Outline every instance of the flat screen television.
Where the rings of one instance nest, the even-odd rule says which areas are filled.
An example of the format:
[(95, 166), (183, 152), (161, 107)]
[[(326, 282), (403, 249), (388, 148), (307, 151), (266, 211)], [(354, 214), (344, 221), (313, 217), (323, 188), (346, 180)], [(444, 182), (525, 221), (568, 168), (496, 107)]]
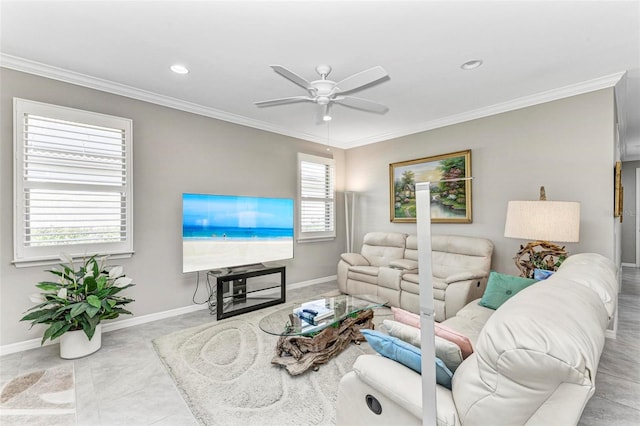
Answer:
[(293, 258), (294, 214), (294, 199), (184, 193), (182, 198), (183, 246), (183, 272), (225, 269)]

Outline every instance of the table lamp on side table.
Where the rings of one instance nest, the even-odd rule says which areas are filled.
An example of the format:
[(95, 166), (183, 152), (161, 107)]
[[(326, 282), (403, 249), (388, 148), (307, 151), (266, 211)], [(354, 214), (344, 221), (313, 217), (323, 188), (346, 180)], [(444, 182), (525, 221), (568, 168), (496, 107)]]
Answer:
[(535, 268), (555, 271), (568, 254), (564, 248), (548, 241), (563, 242), (579, 242), (580, 214), (580, 203), (567, 201), (547, 201), (544, 187), (540, 187), (540, 200), (534, 201), (509, 201), (507, 210), (504, 237), (534, 240), (525, 246), (520, 245), (520, 249), (514, 258), (515, 262), (523, 277), (532, 278)]

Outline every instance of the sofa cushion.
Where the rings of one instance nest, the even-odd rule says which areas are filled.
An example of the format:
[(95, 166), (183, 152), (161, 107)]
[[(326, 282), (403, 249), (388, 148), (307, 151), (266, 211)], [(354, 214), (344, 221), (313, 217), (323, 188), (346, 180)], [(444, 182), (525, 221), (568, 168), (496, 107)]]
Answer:
[(498, 309), (501, 305), (520, 291), (532, 284), (536, 283), (537, 280), (504, 274), (493, 271), (490, 274), (486, 289), (479, 304), (482, 306), (493, 309)]
[[(398, 338), (381, 333), (377, 331), (366, 329), (362, 329), (361, 332), (374, 350), (383, 356), (398, 362), (421, 374), (421, 350), (418, 348)], [(436, 365), (436, 382), (440, 385), (445, 387), (451, 390), (451, 382), (453, 374), (446, 366), (443, 361), (436, 357), (435, 363)]]
[(350, 279), (376, 285), (378, 284), (378, 275), (380, 268), (371, 266), (350, 266), (346, 278)]
[[(455, 371), (463, 360), (461, 351), (458, 345), (452, 342), (438, 336), (434, 336), (435, 352), (436, 357), (442, 360), (451, 371)], [(400, 339), (417, 347), (421, 347), (421, 333), (420, 329), (415, 327), (391, 320), (384, 319), (383, 324), (389, 335)]]
[(432, 235), (432, 269), (434, 277), (439, 277), (443, 279), (457, 273), (470, 270), (481, 270), (488, 271), (490, 267), (493, 250), (493, 243), (486, 239), (482, 238), (448, 235)]
[(444, 278), (442, 278), (434, 276), (433, 278), (432, 276), (432, 285), (435, 293), (441, 292), (442, 296), (441, 300), (444, 300), (444, 293), (447, 289), (448, 285)]
[(418, 295), (419, 293), (419, 283), (410, 281), (405, 278), (409, 276), (415, 275), (417, 278), (417, 274), (406, 274), (401, 277), (403, 278), (402, 279), (400, 285), (401, 290), (409, 292), (409, 293)]
[(419, 274), (415, 273), (407, 273), (402, 276), (403, 281), (406, 281), (420, 285), (419, 284)]
[(480, 298), (470, 302), (458, 311), (456, 315), (441, 322), (440, 324), (454, 330), (469, 339), (473, 348), (475, 346), (476, 342), (485, 324), (488, 320), (496, 311), (479, 305)]
[(404, 258), (413, 260), (418, 262), (418, 242), (417, 235), (408, 235), (406, 241), (405, 251)]
[(366, 234), (363, 239), (363, 245), (361, 249), (361, 253), (372, 266), (389, 266), (389, 261), (396, 259), (403, 259), (406, 236), (407, 234), (387, 232), (372, 232)]
[[(457, 312), (456, 317), (462, 319), (477, 323), (483, 326), (495, 311), (495, 310), (481, 306), (479, 303), (481, 299), (476, 299), (466, 305), (462, 309)], [(450, 327), (464, 335), (469, 336), (467, 334), (455, 327), (449, 326)], [(445, 325), (449, 321), (445, 321)]]

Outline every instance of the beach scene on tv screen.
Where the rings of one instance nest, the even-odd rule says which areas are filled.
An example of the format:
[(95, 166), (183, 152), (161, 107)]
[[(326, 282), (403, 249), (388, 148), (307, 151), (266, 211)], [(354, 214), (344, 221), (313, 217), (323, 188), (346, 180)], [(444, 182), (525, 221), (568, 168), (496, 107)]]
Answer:
[(183, 194), (183, 272), (200, 271), (289, 259), (293, 257), (293, 199), (227, 196), (200, 194)]

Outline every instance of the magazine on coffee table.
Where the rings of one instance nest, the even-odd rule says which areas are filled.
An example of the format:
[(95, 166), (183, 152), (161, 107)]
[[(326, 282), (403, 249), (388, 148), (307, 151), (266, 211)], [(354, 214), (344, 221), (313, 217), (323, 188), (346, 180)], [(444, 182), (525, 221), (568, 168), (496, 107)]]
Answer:
[(293, 313), (306, 323), (312, 325), (318, 325), (324, 319), (334, 316), (336, 311), (326, 306), (325, 299), (321, 299), (303, 303), (300, 307), (294, 309)]

